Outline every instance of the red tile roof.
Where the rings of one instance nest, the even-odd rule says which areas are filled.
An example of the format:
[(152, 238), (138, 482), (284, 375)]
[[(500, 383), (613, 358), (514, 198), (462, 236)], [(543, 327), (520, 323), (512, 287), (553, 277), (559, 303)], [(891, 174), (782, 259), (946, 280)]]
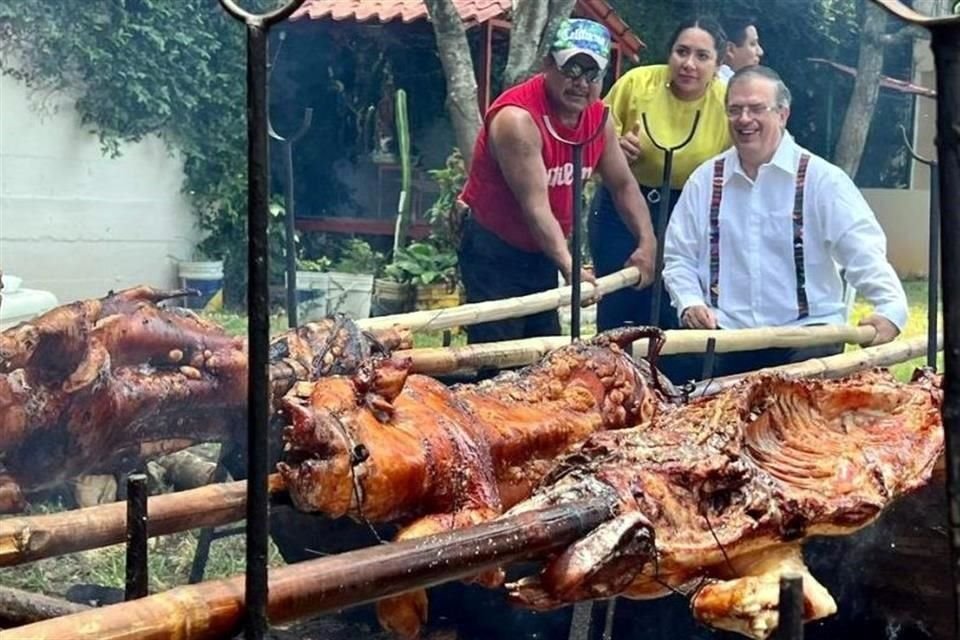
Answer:
[[(296, 20), (305, 18), (317, 20), (330, 19), (337, 21), (352, 20), (360, 22), (372, 21), (382, 23), (398, 20), (408, 23), (427, 18), (427, 10), (423, 0), (307, 0), (289, 19)], [(600, 21), (610, 29), (616, 41), (624, 48), (627, 55), (635, 58), (644, 45), (623, 20), (619, 17), (605, 0), (578, 0), (575, 13)], [(512, 0), (452, 0), (462, 19), (469, 23), (483, 23), (494, 18), (507, 18), (512, 6)]]
[[(329, 17), (335, 20), (346, 20), (386, 22), (397, 20), (407, 23), (427, 18), (427, 10), (423, 0), (308, 0), (292, 15), (291, 20), (307, 17), (314, 19), (321, 19)], [(481, 23), (509, 12), (512, 6), (512, 0), (452, 0), (463, 21)]]

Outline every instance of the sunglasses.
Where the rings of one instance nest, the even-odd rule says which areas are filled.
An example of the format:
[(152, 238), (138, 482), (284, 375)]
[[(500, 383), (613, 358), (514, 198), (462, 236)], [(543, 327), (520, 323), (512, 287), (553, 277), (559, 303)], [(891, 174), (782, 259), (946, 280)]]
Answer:
[(596, 83), (602, 80), (605, 74), (605, 70), (595, 66), (591, 67), (585, 67), (579, 63), (575, 62), (569, 62), (558, 69), (568, 79), (574, 81), (582, 79), (589, 83)]

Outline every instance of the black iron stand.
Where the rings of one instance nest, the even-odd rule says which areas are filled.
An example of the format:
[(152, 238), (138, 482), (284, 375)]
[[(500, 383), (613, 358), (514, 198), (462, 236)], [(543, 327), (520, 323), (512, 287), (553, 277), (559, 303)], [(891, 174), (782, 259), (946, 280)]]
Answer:
[(903, 137), (905, 146), (914, 160), (929, 167), (930, 171), (928, 262), (928, 323), (927, 366), (933, 369), (937, 369), (938, 337), (938, 306), (939, 288), (940, 232), (939, 177), (936, 161), (920, 156), (911, 144), (907, 137), (905, 128), (901, 125), (900, 129)]
[(873, 0), (879, 5), (900, 18), (930, 30), (936, 72), (937, 102), (937, 146), (940, 204), (942, 208), (940, 223), (940, 240), (945, 250), (941, 252), (941, 269), (944, 324), (944, 367), (942, 412), (946, 454), (946, 482), (952, 570), (954, 585), (954, 638), (960, 631), (960, 249), (960, 137), (960, 16), (928, 17), (914, 11), (897, 0)]
[(126, 486), (126, 555), (125, 578), (125, 600), (139, 599), (148, 595), (148, 531), (148, 501), (147, 478), (145, 474), (137, 473), (128, 476)]
[[(296, 261), (297, 256), (296, 247), (294, 177), (293, 154), (293, 147), (306, 133), (311, 126), (313, 112), (312, 108), (306, 108), (300, 126), (292, 135), (285, 137), (278, 134), (268, 116), (267, 124), (270, 137), (279, 142), (283, 150), (285, 177), (285, 244), (286, 270), (286, 299), (288, 326), (293, 329), (298, 326), (297, 304)], [(286, 34), (282, 32), (278, 35), (282, 43)], [(273, 64), (276, 64), (276, 57)]]
[(803, 579), (800, 574), (783, 574), (780, 580), (778, 611), (778, 624), (776, 634), (776, 640), (804, 640), (804, 630), (803, 626), (804, 618)]
[(583, 185), (582, 168), (582, 148), (604, 133), (609, 111), (605, 106), (601, 121), (598, 127), (587, 139), (580, 141), (571, 141), (559, 135), (548, 116), (544, 116), (545, 126), (554, 139), (571, 147), (572, 151), (573, 177), (573, 204), (572, 211), (573, 221), (571, 237), (571, 245), (572, 265), (570, 279), (572, 289), (571, 300), (571, 339), (574, 341), (580, 338), (581, 320), (580, 312), (581, 306), (581, 271), (582, 267), (581, 238)]
[(641, 114), (641, 118), (644, 129), (652, 144), (665, 153), (663, 176), (659, 205), (659, 214), (655, 232), (657, 241), (657, 253), (654, 274), (651, 311), (649, 326), (660, 326), (660, 313), (662, 293), (661, 285), (664, 254), (664, 238), (670, 214), (672, 170), (673, 154), (691, 142), (698, 127), (701, 112), (697, 109), (689, 134), (680, 144), (670, 147), (666, 147), (657, 141), (649, 127), (646, 113)]
[(221, 6), (233, 17), (245, 23), (247, 32), (248, 210), (248, 270), (249, 274), (248, 297), (248, 414), (247, 453), (248, 459), (245, 600), (245, 637), (249, 640), (261, 640), (268, 629), (267, 606), (268, 589), (267, 576), (267, 560), (269, 529), (269, 509), (267, 480), (270, 443), (268, 424), (270, 409), (268, 356), (269, 340), (268, 223), (269, 173), (267, 111), (267, 48), (269, 27), (289, 17), (305, 0), (291, 0), (281, 7), (265, 14), (252, 14), (242, 9), (232, 0), (220, 0)]

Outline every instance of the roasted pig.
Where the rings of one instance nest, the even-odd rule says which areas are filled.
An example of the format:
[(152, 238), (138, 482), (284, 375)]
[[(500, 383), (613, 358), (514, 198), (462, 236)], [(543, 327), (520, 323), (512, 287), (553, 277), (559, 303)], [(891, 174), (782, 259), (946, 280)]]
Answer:
[[(576, 343), (552, 352), (541, 362), (518, 372), (504, 374), (479, 384), (447, 387), (427, 376), (409, 375), (409, 362), (387, 359), (371, 361), (352, 376), (326, 377), (310, 385), (295, 386), (282, 405), (290, 425), (285, 431), (285, 461), (278, 466), (294, 503), (301, 510), (318, 511), (332, 517), (348, 516), (372, 522), (402, 522), (400, 540), (422, 536), (490, 520), (529, 495), (558, 455), (600, 430), (650, 425), (674, 391), (659, 392), (649, 364), (635, 361), (621, 348), (644, 336), (663, 340), (658, 329), (630, 328), (604, 334), (587, 343)], [(415, 636), (426, 613), (422, 593), (382, 601), (379, 606), (381, 621), (400, 635)], [(500, 573), (482, 577), (486, 584), (497, 584)]]
[(533, 497), (515, 506), (511, 513), (596, 496), (609, 500), (612, 519), (549, 561), (539, 574), (508, 585), (513, 601), (542, 610), (581, 600), (621, 595), (643, 599), (681, 592), (691, 596), (693, 613), (703, 623), (755, 638), (768, 638), (777, 625), (778, 580), (785, 571), (802, 574), (807, 621), (832, 614), (837, 608), (829, 593), (806, 571), (799, 544), (808, 536), (848, 534), (871, 523), (892, 500), (926, 484), (943, 449), (940, 382), (931, 374), (921, 373), (912, 384), (900, 384), (885, 372), (869, 372), (839, 381), (794, 380), (768, 375), (756, 376), (713, 398), (661, 410), (653, 423), (640, 428), (596, 433), (552, 468)]
[[(187, 310), (157, 306), (160, 301), (185, 295), (186, 291), (162, 291), (141, 287), (66, 305), (0, 333), (0, 512), (17, 509), (23, 505), (23, 490), (38, 490), (86, 473), (113, 472), (134, 468), (138, 461), (202, 441), (227, 439), (245, 425), (247, 374), (246, 342)], [(347, 318), (337, 317), (306, 325), (276, 337), (270, 347), (273, 400), (278, 400), (298, 380), (313, 380), (320, 376), (351, 371), (372, 354), (406, 345), (405, 334), (389, 330), (374, 336), (365, 335)]]

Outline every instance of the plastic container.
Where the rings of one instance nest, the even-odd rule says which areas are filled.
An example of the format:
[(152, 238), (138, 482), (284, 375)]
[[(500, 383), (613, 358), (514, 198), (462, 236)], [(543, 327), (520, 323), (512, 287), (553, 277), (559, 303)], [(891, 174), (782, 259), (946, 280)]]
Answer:
[(327, 315), (327, 292), (329, 284), (329, 274), (325, 272), (307, 271), (297, 271), (296, 276), (297, 300), (298, 318), (301, 323), (318, 320)]
[(54, 294), (48, 291), (24, 288), (20, 287), (21, 279), (15, 276), (4, 274), (2, 277), (3, 289), (0, 293), (2, 300), (0, 304), (0, 329), (5, 329), (28, 320), (57, 306), (58, 301)]
[(380, 316), (404, 313), (412, 310), (413, 304), (412, 289), (410, 285), (398, 283), (392, 280), (376, 279), (374, 285), (372, 303), (372, 316)]
[(205, 309), (215, 298), (218, 300), (222, 299), (223, 277), (223, 261), (194, 261), (192, 262), (180, 262), (178, 266), (178, 273), (182, 287), (199, 291), (200, 296), (187, 296), (185, 305), (191, 309)]
[(366, 318), (370, 316), (374, 278), (372, 274), (354, 274), (338, 272), (328, 272), (329, 280), (326, 296), (327, 306), (327, 314), (342, 313), (354, 319)]

